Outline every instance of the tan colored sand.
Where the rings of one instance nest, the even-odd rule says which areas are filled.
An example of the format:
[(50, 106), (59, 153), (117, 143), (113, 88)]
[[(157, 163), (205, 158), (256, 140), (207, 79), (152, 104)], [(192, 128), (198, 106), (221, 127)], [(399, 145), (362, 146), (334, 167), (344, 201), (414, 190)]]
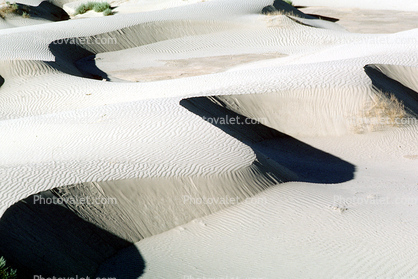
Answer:
[(165, 65), (161, 67), (151, 67), (135, 69), (117, 69), (106, 71), (110, 77), (113, 77), (124, 80), (139, 82), (173, 79), (195, 76), (222, 72), (238, 65), (255, 61), (278, 58), (286, 55), (278, 53), (265, 53), (263, 54), (251, 54), (231, 55), (227, 55), (207, 57), (192, 58), (188, 59), (164, 60)]
[(307, 14), (316, 14), (340, 19), (337, 23), (346, 28), (348, 31), (356, 33), (380, 33), (378, 34), (394, 33), (408, 30), (418, 28), (418, 12), (408, 11), (377, 10), (371, 10), (348, 8), (326, 7), (307, 7), (300, 10)]

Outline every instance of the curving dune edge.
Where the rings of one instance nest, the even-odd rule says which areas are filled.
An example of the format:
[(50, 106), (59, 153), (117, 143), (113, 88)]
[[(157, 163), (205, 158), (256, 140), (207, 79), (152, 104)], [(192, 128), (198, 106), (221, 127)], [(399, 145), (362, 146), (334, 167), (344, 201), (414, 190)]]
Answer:
[[(31, 9), (32, 16), (24, 18), (18, 14), (5, 14), (0, 22), (0, 252), (23, 278), (62, 276), (132, 278), (305, 278), (307, 273), (314, 278), (412, 278), (417, 275), (417, 191), (416, 170), (418, 166), (418, 59), (417, 28), (391, 34), (351, 33), (334, 17), (306, 14), (281, 1), (256, 0), (245, 3), (234, 0), (135, 2), (110, 2), (116, 15), (104, 17), (92, 12), (79, 16), (71, 14), (77, 3), (65, 1), (48, 2), (25, 0), (21, 9)], [(312, 6), (370, 9), (373, 3), (356, 1), (351, 4), (317, 0)], [(382, 1), (380, 9), (389, 14), (393, 7), (390, 1)], [(411, 13), (418, 11), (414, 3), (405, 0), (404, 7)], [(307, 5), (304, 0), (295, 1), (295, 5)]]

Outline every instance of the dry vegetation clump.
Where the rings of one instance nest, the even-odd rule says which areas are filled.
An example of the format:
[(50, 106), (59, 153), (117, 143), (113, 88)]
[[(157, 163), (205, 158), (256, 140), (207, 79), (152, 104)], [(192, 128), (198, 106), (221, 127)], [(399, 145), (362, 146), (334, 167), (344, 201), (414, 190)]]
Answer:
[(10, 2), (6, 2), (6, 6), (4, 6), (1, 8), (0, 9), (0, 17), (4, 19), (8, 14), (16, 14), (18, 10), (18, 5), (15, 3), (11, 4)]
[(1, 8), (0, 9), (0, 17), (4, 19), (9, 15), (11, 14), (20, 15), (24, 18), (30, 18), (30, 15), (28, 10), (21, 6), (15, 3), (11, 4), (10, 2), (6, 2), (6, 6), (4, 6)]
[(292, 11), (287, 12), (285, 11), (277, 11), (269, 15), (281, 15), (295, 17), (300, 17), (297, 15)]
[(380, 91), (372, 95), (370, 100), (363, 111), (356, 117), (352, 119), (354, 131), (357, 133), (363, 133), (369, 131), (374, 131), (383, 130), (384, 128), (389, 126), (396, 127), (402, 126), (404, 122), (403, 120), (408, 116), (404, 108), (404, 104), (400, 101), (392, 94), (387, 94)]

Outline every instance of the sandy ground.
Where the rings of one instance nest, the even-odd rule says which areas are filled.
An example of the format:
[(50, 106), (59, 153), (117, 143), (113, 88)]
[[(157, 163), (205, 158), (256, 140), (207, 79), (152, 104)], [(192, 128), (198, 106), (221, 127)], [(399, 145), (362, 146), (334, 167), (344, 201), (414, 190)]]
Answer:
[(383, 10), (363, 10), (358, 8), (314, 7), (301, 8), (304, 13), (321, 15), (339, 19), (338, 23), (349, 31), (355, 33), (373, 33), (375, 34), (394, 33), (408, 30), (418, 28), (417, 18), (418, 16), (418, 12)]
[(377, 3), (376, 1), (372, 0), (355, 1), (335, 0), (332, 3), (328, 0), (296, 0), (292, 1), (294, 5), (307, 6), (316, 6), (335, 7), (342, 8), (340, 7), (349, 8), (357, 8), (371, 10), (378, 10), (401, 11), (418, 11), (418, 3), (414, 0), (405, 0), (401, 2), (385, 1), (381, 1)]
[[(116, 15), (105, 17), (92, 12), (81, 17), (57, 22), (7, 15), (0, 23), (0, 252), (26, 279), (34, 275), (131, 278), (411, 278), (418, 276), (417, 240), (418, 88), (417, 28), (413, 19), (418, 7), (407, 0), (393, 12), (393, 1), (383, 1), (372, 11), (372, 1), (312, 1), (312, 5), (323, 7), (301, 9), (306, 13), (315, 13), (340, 19), (339, 23), (282, 15), (262, 15), (262, 8), (273, 3), (267, 0), (244, 2), (235, 0), (172, 1), (119, 1)], [(56, 0), (56, 4), (70, 12), (78, 3)], [(38, 5), (40, 1), (28, 0), (27, 4)], [(40, 205), (42, 199), (56, 201)], [(303, 0), (294, 3), (305, 5)]]
[(98, 60), (103, 59), (101, 55), (96, 59), (98, 67), (103, 71), (109, 74), (109, 79), (115, 78), (128, 81), (141, 82), (189, 77), (222, 72), (238, 65), (260, 60), (277, 58), (285, 55), (273, 54), (253, 54), (231, 55), (195, 58), (172, 60), (160, 60), (164, 65), (161, 67), (148, 67), (140, 69), (137, 63), (134, 69), (125, 69), (120, 64), (116, 66), (112, 61), (108, 67), (103, 67)]

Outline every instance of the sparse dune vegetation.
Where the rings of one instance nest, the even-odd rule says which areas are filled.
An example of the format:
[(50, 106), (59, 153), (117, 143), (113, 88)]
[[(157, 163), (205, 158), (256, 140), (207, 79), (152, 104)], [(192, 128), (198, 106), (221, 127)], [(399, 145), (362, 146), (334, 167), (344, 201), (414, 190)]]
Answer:
[(89, 2), (82, 4), (76, 8), (75, 15), (82, 14), (83, 14), (91, 10), (92, 10), (99, 13), (103, 12), (104, 15), (107, 16), (112, 14), (112, 11), (109, 3), (105, 2)]
[(396, 98), (393, 94), (386, 94), (379, 92), (381, 94), (373, 96), (372, 101), (373, 99), (373, 104), (369, 110), (367, 111), (366, 116), (370, 117), (383, 118), (387, 118), (390, 124), (396, 126), (400, 126), (394, 121), (397, 119), (404, 119), (407, 115), (403, 103)]
[(400, 127), (407, 124), (403, 119), (413, 116), (408, 115), (402, 102), (397, 99), (393, 94), (389, 94), (378, 90), (374, 93), (370, 95), (370, 100), (356, 117), (353, 118), (353, 130), (357, 133), (361, 133), (386, 130), (391, 127)]
[(3, 279), (17, 279), (17, 271), (13, 269), (11, 269), (8, 265), (7, 267), (6, 259), (5, 261), (4, 257), (0, 257), (0, 278)]
[(104, 16), (114, 15), (113, 14), (113, 10), (112, 12), (111, 8), (106, 8), (103, 12)]
[(6, 2), (6, 5), (0, 8), (0, 17), (4, 19), (7, 15), (12, 14), (16, 14), (18, 10), (18, 5), (15, 3), (11, 4), (10, 2)]

